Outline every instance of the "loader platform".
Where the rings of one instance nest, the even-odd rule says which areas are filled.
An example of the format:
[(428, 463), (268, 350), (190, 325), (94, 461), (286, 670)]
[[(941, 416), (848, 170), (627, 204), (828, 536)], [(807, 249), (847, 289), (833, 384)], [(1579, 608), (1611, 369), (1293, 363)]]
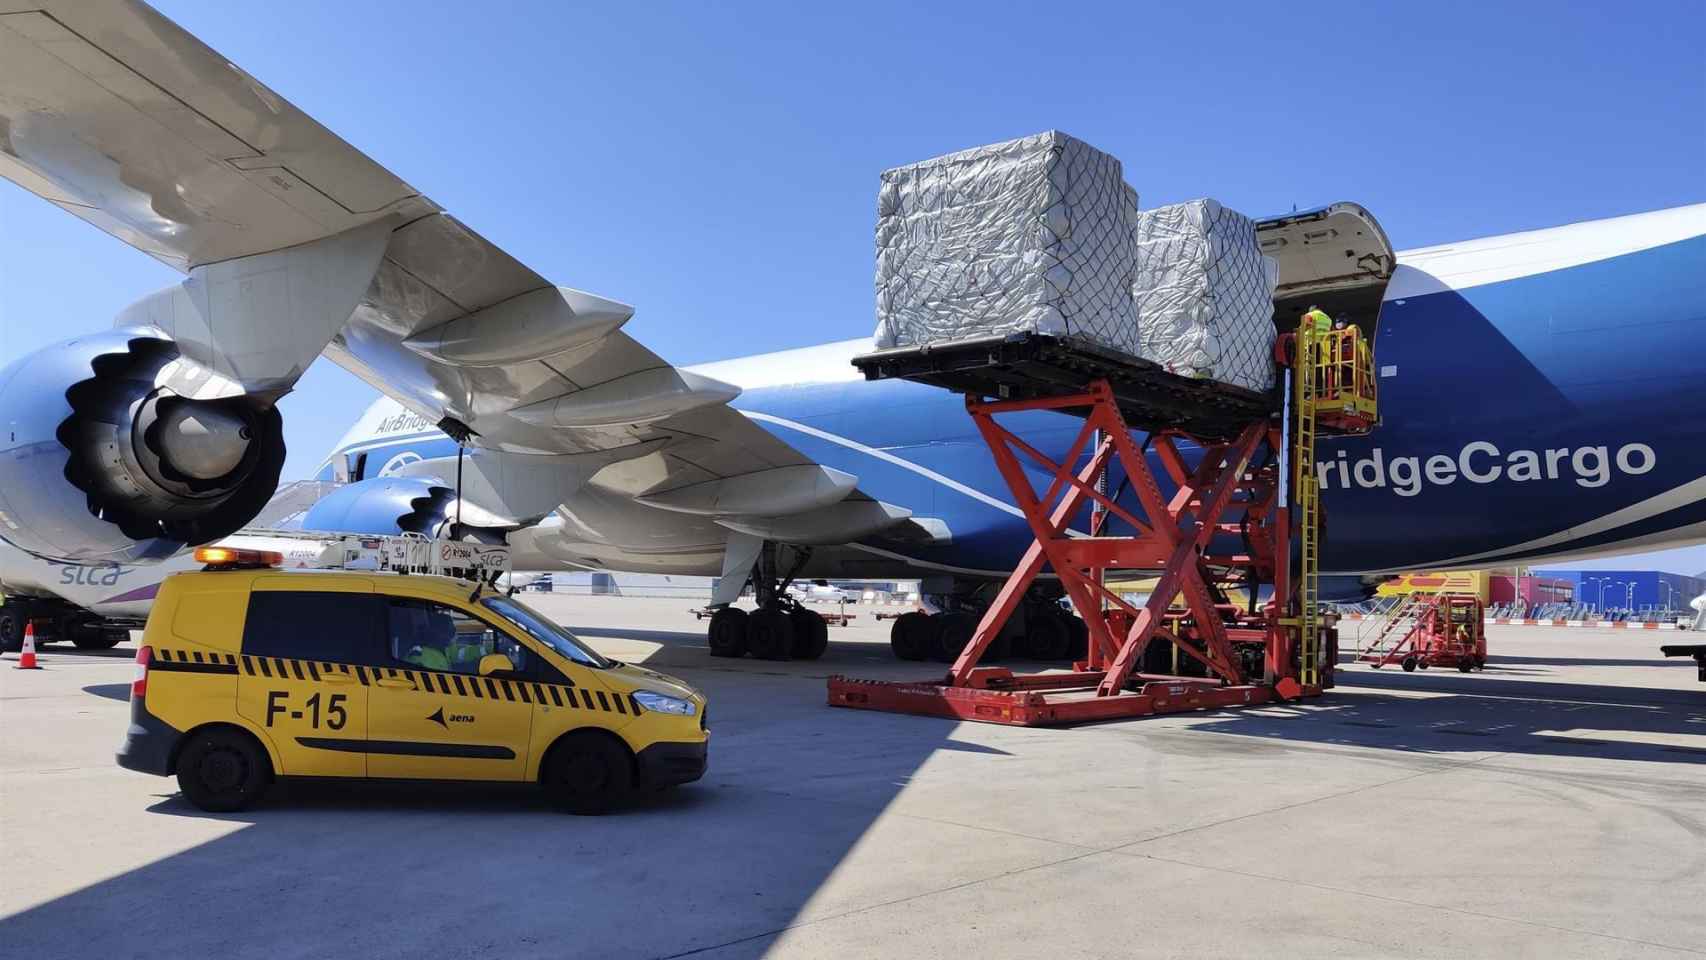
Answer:
[[(870, 379), (907, 379), (964, 394), (1002, 400), (1027, 401), (1081, 395), (1089, 382), (1106, 381), (1127, 425), (1143, 431), (1171, 429), (1206, 439), (1232, 440), (1249, 423), (1279, 413), (1282, 399), (1277, 389), (1262, 393), (1222, 383), (1178, 375), (1155, 364), (1080, 338), (1026, 333), (891, 348), (856, 357), (851, 361)], [(1088, 407), (1062, 410), (1083, 417)]]

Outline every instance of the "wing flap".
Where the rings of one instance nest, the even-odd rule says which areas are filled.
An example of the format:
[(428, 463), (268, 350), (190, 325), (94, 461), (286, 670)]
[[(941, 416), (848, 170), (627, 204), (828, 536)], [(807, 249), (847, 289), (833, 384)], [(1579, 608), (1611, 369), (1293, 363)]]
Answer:
[(659, 356), (614, 327), (602, 338), (563, 338), (565, 348), (548, 357), (479, 355), (482, 365), (468, 364), (469, 353), (440, 357), (407, 348), (403, 340), (552, 285), (150, 7), (128, 0), (0, 0), (0, 174), (180, 271), (311, 243), (383, 219), (396, 225), (368, 291), (325, 354), (430, 423), (452, 415), (476, 430), (479, 444), (512, 453), (576, 454), (656, 441), (658, 452), (612, 464), (588, 486), (622, 496), (661, 494), (723, 479), (813, 462), (721, 402), (629, 422), (568, 426), (542, 425), (511, 415), (515, 409), (572, 396), (646, 371), (671, 369)]

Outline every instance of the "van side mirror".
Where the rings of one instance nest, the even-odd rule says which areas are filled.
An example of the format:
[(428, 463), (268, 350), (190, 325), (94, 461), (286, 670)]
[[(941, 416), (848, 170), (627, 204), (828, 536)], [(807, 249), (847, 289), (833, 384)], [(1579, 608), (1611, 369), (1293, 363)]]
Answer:
[(490, 653), (482, 656), (478, 664), (478, 674), (483, 677), (497, 674), (514, 673), (515, 665), (507, 655), (499, 653)]

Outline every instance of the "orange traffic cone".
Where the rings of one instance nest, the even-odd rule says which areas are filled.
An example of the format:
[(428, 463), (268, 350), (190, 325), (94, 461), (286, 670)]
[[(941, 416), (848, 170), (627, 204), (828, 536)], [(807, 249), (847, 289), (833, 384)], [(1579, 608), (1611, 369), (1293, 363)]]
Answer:
[(15, 669), (42, 669), (37, 662), (34, 634), (33, 623), (26, 623), (25, 631), (20, 656)]

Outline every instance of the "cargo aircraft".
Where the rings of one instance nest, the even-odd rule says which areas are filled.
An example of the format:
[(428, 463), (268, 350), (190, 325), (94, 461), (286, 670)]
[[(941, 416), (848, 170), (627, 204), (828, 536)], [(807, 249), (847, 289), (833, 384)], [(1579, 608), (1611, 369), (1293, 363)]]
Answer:
[[(327, 356), (383, 393), (327, 459), (317, 479), (337, 486), (299, 517), (304, 528), (361, 532), (415, 531), (508, 540), (518, 569), (591, 568), (721, 576), (721, 601), (749, 580), (773, 588), (788, 577), (914, 579), (947, 605), (967, 600), (1011, 569), (1030, 537), (957, 395), (910, 381), (865, 381), (849, 361), (873, 348), (868, 338), (694, 366), (674, 366), (623, 332), (631, 306), (541, 277), (161, 15), (138, 2), (0, 2), (0, 175), (185, 274), (183, 283), (142, 297), (107, 327), (21, 357), (0, 373), (0, 537), (51, 575), (119, 595), (146, 589), (114, 572), (163, 562), (250, 525), (276, 491), (284, 452), (278, 401), (317, 356)], [(1274, 320), (1284, 330), (1315, 304), (1373, 335), (1382, 423), (1370, 437), (1324, 440), (1319, 456), (1331, 592), (1357, 597), (1383, 573), (1424, 567), (1493, 565), (1656, 548), (1706, 540), (1706, 427), (1697, 357), (1706, 311), (1706, 204), (1394, 253), (1374, 216), (1350, 202), (1257, 221), (1261, 247), (1281, 265)], [(1014, 425), (1038, 450), (1064, 450), (1078, 421), (1034, 412)], [(56, 597), (54, 582), (6, 572), (10, 592)]]

